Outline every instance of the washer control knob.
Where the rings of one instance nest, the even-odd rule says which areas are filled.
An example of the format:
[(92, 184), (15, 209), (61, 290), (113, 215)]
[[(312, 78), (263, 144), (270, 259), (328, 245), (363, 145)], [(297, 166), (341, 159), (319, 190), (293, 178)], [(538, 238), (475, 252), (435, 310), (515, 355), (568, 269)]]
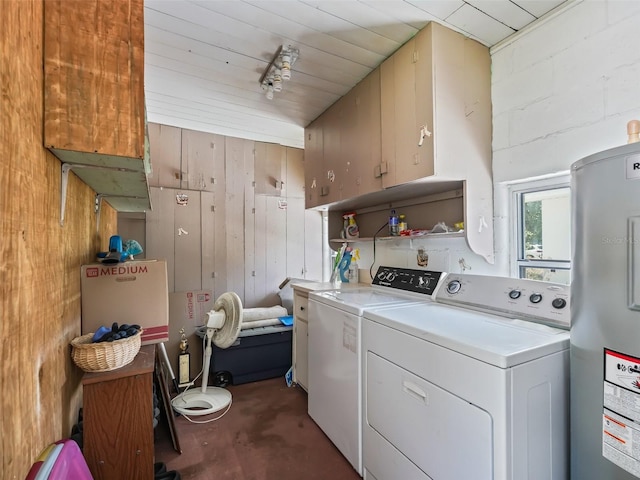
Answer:
[(392, 272), (387, 275), (387, 280), (391, 282), (392, 281), (397, 277), (397, 274), (394, 272)]
[(430, 282), (430, 278), (420, 277), (419, 276), (418, 282), (418, 286), (422, 288), (426, 288), (429, 286)]
[(557, 309), (561, 309), (565, 307), (567, 303), (565, 299), (561, 298), (555, 298), (552, 302), (552, 306)]
[(513, 289), (508, 294), (510, 298), (514, 300), (520, 298), (522, 292), (519, 290)]
[(461, 282), (458, 280), (453, 280), (447, 284), (447, 292), (450, 294), (455, 294), (459, 292), (461, 288)]
[(543, 297), (542, 298), (542, 294), (538, 293), (532, 293), (529, 298), (530, 302), (536, 304), (541, 302)]

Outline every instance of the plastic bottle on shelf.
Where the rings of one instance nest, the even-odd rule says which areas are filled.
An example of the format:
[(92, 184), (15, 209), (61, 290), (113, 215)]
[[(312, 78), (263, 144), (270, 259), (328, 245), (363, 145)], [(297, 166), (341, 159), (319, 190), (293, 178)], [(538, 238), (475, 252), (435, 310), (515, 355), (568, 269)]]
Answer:
[(392, 236), (398, 236), (399, 234), (399, 219), (395, 209), (392, 209), (390, 213), (389, 222), (389, 235)]
[(347, 278), (350, 283), (359, 283), (359, 267), (357, 261), (360, 257), (359, 256), (359, 249), (354, 249), (352, 253), (351, 260), (349, 267)]
[(402, 214), (400, 214), (399, 217), (399, 232), (401, 232), (407, 230), (408, 230), (408, 225), (406, 221), (406, 215)]

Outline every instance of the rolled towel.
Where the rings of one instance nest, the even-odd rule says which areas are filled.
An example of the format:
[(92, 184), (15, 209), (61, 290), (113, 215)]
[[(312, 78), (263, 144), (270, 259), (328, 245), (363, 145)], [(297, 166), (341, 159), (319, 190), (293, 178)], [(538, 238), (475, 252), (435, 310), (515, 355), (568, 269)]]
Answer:
[(251, 322), (246, 323), (242, 322), (241, 328), (242, 330), (247, 329), (261, 327), (276, 325), (282, 325), (281, 321), (277, 318), (272, 319), (267, 319), (255, 320)]
[(243, 323), (253, 322), (257, 320), (272, 319), (277, 319), (282, 316), (286, 316), (288, 313), (286, 308), (277, 304), (276, 306), (270, 307), (244, 308), (243, 313)]

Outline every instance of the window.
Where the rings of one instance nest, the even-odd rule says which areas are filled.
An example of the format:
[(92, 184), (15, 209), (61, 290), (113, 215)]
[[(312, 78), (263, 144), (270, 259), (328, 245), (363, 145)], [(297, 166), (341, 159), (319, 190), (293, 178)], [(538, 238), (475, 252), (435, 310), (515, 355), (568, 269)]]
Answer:
[(566, 284), (571, 283), (571, 200), (568, 175), (560, 177), (550, 178), (512, 185), (511, 189), (515, 226), (514, 239), (513, 272), (515, 277)]

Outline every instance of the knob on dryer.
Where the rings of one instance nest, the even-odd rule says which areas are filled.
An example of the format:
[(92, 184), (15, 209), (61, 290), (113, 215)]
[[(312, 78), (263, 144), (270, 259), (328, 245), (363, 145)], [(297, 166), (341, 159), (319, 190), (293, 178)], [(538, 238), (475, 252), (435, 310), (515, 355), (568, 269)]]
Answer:
[(447, 292), (450, 294), (455, 294), (459, 292), (461, 288), (461, 282), (458, 280), (451, 280), (447, 285)]

